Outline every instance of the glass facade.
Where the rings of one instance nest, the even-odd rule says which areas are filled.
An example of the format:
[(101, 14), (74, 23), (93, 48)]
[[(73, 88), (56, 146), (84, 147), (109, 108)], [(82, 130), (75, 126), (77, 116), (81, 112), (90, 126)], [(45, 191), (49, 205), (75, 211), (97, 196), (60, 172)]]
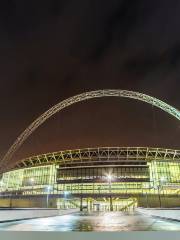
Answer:
[(1, 193), (3, 194), (11, 192), (15, 192), (23, 194), (43, 194), (47, 192), (46, 186), (52, 185), (53, 186), (56, 181), (56, 169), (55, 165), (47, 165), (49, 166), (44, 166), (29, 168), (16, 170), (4, 173), (1, 178), (0, 185)]
[[(164, 160), (153, 161), (144, 162), (141, 165), (137, 160), (137, 164), (129, 162), (128, 165), (122, 162), (121, 165), (115, 166), (108, 165), (108, 167), (101, 164), (101, 166), (84, 166), (83, 168), (79, 165), (67, 167), (57, 164), (33, 167), (26, 168), (3, 173), (0, 182), (0, 187), (1, 195), (5, 195), (9, 193), (21, 194), (25, 195), (32, 194), (47, 194), (47, 187), (51, 186), (50, 194), (58, 194), (59, 196), (67, 192), (71, 194), (120, 194), (129, 194), (133, 196), (137, 194), (141, 194), (146, 193), (151, 194), (179, 194), (180, 188), (180, 162), (171, 160), (170, 161)], [(111, 180), (107, 179), (110, 174)]]

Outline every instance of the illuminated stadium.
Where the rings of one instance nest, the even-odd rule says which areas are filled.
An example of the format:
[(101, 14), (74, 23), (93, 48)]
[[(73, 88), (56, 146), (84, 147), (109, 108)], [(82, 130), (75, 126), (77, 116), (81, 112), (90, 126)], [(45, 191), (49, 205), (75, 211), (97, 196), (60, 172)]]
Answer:
[(132, 98), (146, 102), (160, 108), (180, 120), (180, 112), (173, 107), (155, 98), (139, 93), (121, 90), (99, 90), (78, 95), (63, 101), (51, 108), (31, 124), (17, 139), (0, 163), (1, 170), (0, 193), (0, 203), (1, 207), (47, 207), (64, 209), (78, 207), (82, 210), (84, 209), (98, 211), (111, 211), (128, 210), (137, 206), (148, 207), (175, 207), (180, 205), (180, 150), (158, 148), (142, 147), (100, 147), (81, 149), (62, 151), (42, 154), (17, 161), (12, 164), (10, 160), (15, 152), (35, 129), (50, 117), (62, 109), (74, 103), (92, 98), (110, 96), (126, 97)]

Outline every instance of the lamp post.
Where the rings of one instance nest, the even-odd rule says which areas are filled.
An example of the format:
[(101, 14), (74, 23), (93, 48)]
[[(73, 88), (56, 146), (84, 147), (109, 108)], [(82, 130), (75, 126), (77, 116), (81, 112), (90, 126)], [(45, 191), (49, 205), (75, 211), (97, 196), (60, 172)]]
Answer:
[(157, 187), (158, 191), (158, 195), (160, 207), (161, 209), (162, 205), (161, 200), (160, 191), (159, 191), (161, 187), (159, 184)]
[[(32, 194), (33, 195), (33, 190), (34, 182), (35, 182), (34, 178), (30, 178), (29, 180), (31, 188)], [(32, 201), (33, 204), (33, 198), (32, 196), (31, 202)], [(31, 205), (31, 204), (30, 203), (30, 205)]]
[[(167, 177), (162, 176), (160, 179), (160, 183), (159, 186), (162, 190), (163, 197), (164, 199), (164, 185), (166, 185), (167, 181)], [(161, 202), (161, 206), (162, 208), (162, 204)]]
[(65, 204), (66, 198), (69, 194), (69, 192), (65, 191), (64, 194), (64, 209), (66, 209), (66, 205)]
[(158, 193), (159, 205), (160, 209), (162, 205), (161, 202), (160, 190), (161, 186), (161, 185), (159, 184), (155, 186), (154, 189), (157, 189)]
[(159, 203), (160, 209), (161, 207), (161, 202), (160, 191), (159, 193), (160, 187), (159, 183), (158, 181), (158, 185), (154, 186), (154, 189), (158, 191), (158, 195)]
[(107, 177), (109, 185), (110, 199), (110, 211), (113, 211), (112, 196), (111, 193), (111, 185), (112, 175), (108, 174)]
[(167, 178), (166, 177), (162, 177), (157, 181), (156, 182), (158, 183), (156, 187), (153, 187), (158, 190), (158, 194), (160, 209), (162, 207), (161, 194), (160, 190), (161, 190), (163, 185), (167, 182)]
[(34, 178), (30, 178), (30, 182), (32, 187), (32, 193), (33, 195), (33, 191), (34, 181), (35, 181)]
[(148, 208), (148, 199), (147, 190), (145, 194), (146, 194), (146, 208)]
[(48, 209), (49, 203), (49, 194), (52, 189), (52, 186), (47, 186), (47, 194), (46, 203)]

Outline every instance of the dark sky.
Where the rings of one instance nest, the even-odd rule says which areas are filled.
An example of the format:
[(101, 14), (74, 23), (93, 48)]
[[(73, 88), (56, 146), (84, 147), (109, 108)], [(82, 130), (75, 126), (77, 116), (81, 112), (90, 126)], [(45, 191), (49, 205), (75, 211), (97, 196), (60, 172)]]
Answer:
[[(85, 91), (110, 88), (115, 89), (123, 89), (137, 91), (156, 97), (180, 109), (180, 24), (180, 0), (174, 0), (138, 0), (55, 0), (8, 0), (0, 2), (0, 91), (1, 97), (0, 106), (1, 110), (0, 125), (0, 156), (2, 157), (19, 134), (36, 118), (51, 106), (66, 98)], [(175, 148), (180, 148), (180, 122), (166, 113), (147, 104), (133, 100), (121, 98), (101, 98), (74, 105), (62, 111), (42, 125), (26, 142), (18, 152), (15, 158), (19, 158), (45, 152), (77, 148), (103, 146), (149, 146)]]

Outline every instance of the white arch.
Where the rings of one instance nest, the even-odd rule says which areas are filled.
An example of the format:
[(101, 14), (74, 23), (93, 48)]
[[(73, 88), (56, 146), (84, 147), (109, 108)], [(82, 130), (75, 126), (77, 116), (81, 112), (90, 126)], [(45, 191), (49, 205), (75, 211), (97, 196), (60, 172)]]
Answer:
[(104, 90), (100, 90), (87, 92), (77, 95), (74, 96), (62, 101), (55, 105), (45, 112), (40, 116), (33, 122), (22, 132), (9, 149), (0, 163), (0, 169), (4, 168), (6, 163), (11, 159), (13, 155), (19, 148), (28, 137), (42, 124), (53, 115), (65, 108), (75, 103), (87, 100), (92, 98), (107, 97), (113, 96), (114, 97), (123, 97), (130, 98), (146, 102), (163, 110), (173, 116), (179, 120), (180, 120), (180, 111), (166, 103), (160, 100), (150, 96), (140, 93), (132, 91), (122, 90), (115, 90), (108, 89)]

